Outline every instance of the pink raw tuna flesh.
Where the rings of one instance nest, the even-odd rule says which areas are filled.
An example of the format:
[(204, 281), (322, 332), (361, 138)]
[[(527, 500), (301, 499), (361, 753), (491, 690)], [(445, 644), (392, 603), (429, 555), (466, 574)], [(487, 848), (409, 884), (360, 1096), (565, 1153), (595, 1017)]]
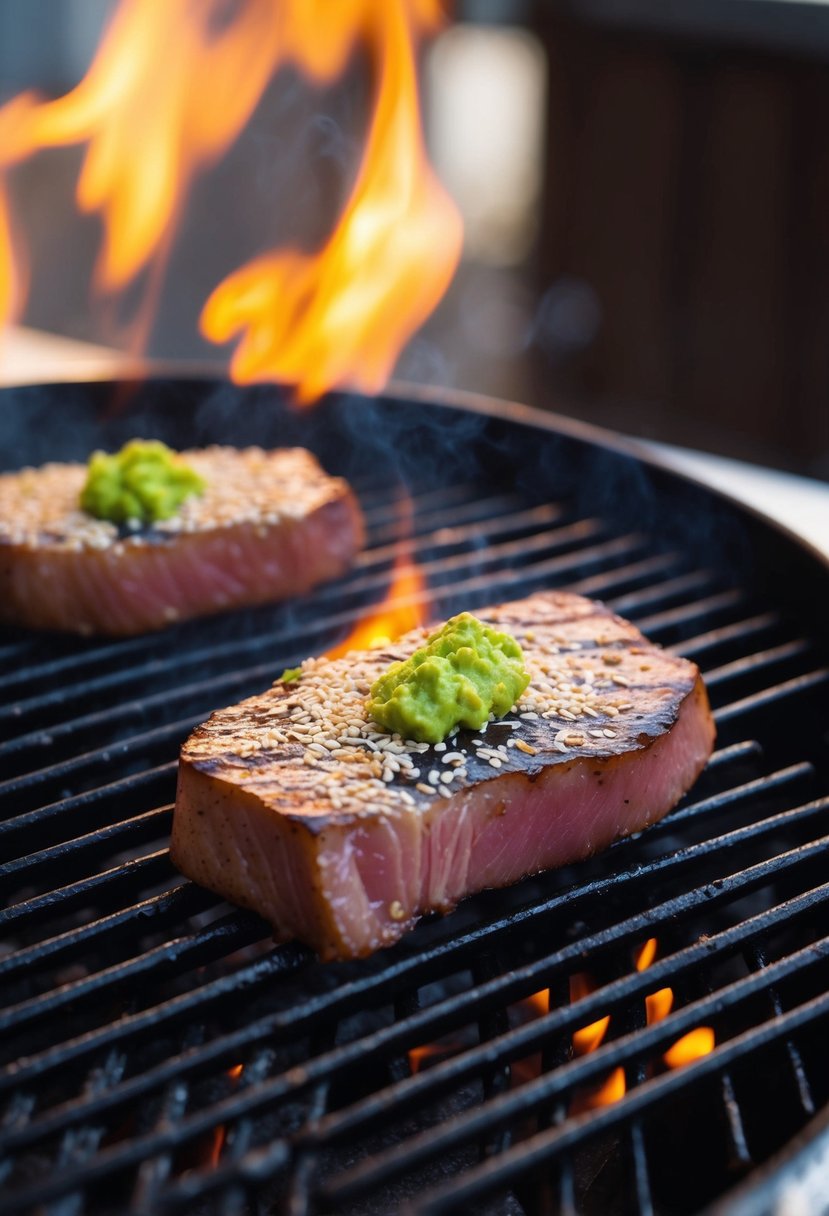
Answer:
[(79, 498), (87, 467), (79, 464), (52, 464), (0, 476), (0, 622), (86, 634), (128, 635), (153, 630), (190, 617), (207, 615), (231, 608), (282, 600), (344, 573), (365, 541), (362, 514), (346, 481), (328, 476), (310, 453), (302, 449), (261, 450), (214, 447), (181, 454), (206, 482), (205, 494), (187, 499), (175, 517), (134, 533), (80, 511)]
[(422, 645), (429, 630), (418, 629), (383, 650), (354, 652), (338, 660), (306, 660), (299, 683), (276, 683), (268, 692), (216, 713), (192, 734), (182, 750), (171, 849), (174, 864), (195, 881), (267, 918), (279, 939), (299, 938), (326, 959), (360, 957), (395, 941), (425, 912), (451, 910), (464, 896), (585, 857), (663, 818), (692, 784), (712, 753), (715, 731), (705, 689), (695, 664), (667, 654), (603, 606), (571, 594), (550, 592), (477, 614), (520, 641), (532, 682), (511, 714), (478, 733), (463, 731), (436, 748), (387, 735), (366, 718), (365, 698), (377, 674)]

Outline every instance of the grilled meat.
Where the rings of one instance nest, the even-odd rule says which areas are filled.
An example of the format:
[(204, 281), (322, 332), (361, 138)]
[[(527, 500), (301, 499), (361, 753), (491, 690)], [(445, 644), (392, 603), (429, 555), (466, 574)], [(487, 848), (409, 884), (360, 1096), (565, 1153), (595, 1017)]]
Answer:
[(427, 630), (416, 630), (386, 649), (356, 652), (336, 661), (308, 660), (297, 684), (276, 683), (268, 692), (216, 713), (190, 736), (182, 751), (172, 839), (172, 859), (190, 878), (269, 919), (278, 938), (298, 937), (328, 959), (362, 956), (399, 938), (424, 912), (449, 910), (466, 895), (587, 856), (665, 816), (697, 777), (713, 749), (714, 727), (705, 689), (695, 664), (667, 654), (603, 606), (574, 595), (551, 592), (478, 614), (520, 641), (532, 680), (511, 714), (478, 733), (462, 731), (438, 746), (408, 742), (384, 733), (366, 717), (365, 702), (372, 681), (393, 661), (406, 658), (425, 641)]
[(184, 460), (207, 482), (204, 494), (187, 499), (176, 516), (136, 532), (83, 513), (78, 504), (87, 469), (81, 464), (53, 464), (0, 476), (0, 620), (33, 628), (118, 635), (133, 634), (160, 628), (176, 621), (236, 607), (284, 599), (344, 573), (363, 542), (363, 520), (349, 485), (324, 473), (313, 456), (303, 449), (266, 450), (213, 447), (183, 453)]

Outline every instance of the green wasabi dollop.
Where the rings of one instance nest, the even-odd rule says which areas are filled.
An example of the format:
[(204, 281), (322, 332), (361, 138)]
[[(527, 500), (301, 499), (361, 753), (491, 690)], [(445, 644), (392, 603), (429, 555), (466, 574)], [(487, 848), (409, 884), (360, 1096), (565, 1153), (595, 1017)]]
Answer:
[(130, 522), (145, 524), (173, 517), (188, 497), (203, 493), (205, 481), (179, 458), (176, 453), (160, 441), (131, 440), (117, 453), (94, 452), (88, 462), (87, 478), (80, 496), (81, 509), (94, 516), (118, 524)]
[(406, 661), (394, 663), (371, 687), (368, 710), (377, 723), (388, 731), (419, 742), (440, 743), (458, 725), (477, 731), (491, 716), (504, 717), (530, 682), (521, 648), (515, 639), (486, 625), (467, 612), (452, 618)]

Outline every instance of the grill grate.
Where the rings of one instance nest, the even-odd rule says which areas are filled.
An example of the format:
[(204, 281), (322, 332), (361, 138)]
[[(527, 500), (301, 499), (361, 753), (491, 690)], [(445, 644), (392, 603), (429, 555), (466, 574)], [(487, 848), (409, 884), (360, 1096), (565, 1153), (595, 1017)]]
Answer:
[[(306, 441), (357, 486), (370, 524), (370, 543), (351, 575), (294, 604), (191, 624), (151, 638), (99, 642), (10, 634), (0, 639), (0, 918), (7, 941), (0, 954), (0, 1183), (5, 1211), (79, 1212), (524, 1213), (698, 1212), (787, 1145), (829, 1101), (829, 919), (825, 639), (805, 605), (826, 590), (825, 570), (761, 524), (621, 453), (515, 420), (423, 405), (416, 423), (396, 404), (370, 445), (354, 443), (355, 422), (370, 403), (332, 402), (310, 421), (287, 414), (269, 392), (234, 397), (245, 420), (227, 410), (229, 389), (194, 382), (139, 391), (128, 419), (104, 420), (102, 386), (60, 390), (75, 427), (63, 456), (74, 456), (119, 429), (242, 442)], [(396, 948), (359, 963), (320, 966), (301, 945), (273, 946), (263, 922), (180, 879), (166, 856), (178, 748), (185, 734), (214, 708), (258, 691), (285, 667), (336, 642), (387, 589), (402, 523), (400, 482), (411, 490), (415, 554), (427, 577), (436, 616), (556, 585), (603, 598), (656, 640), (697, 660), (705, 671), (719, 730), (718, 751), (696, 788), (667, 820), (594, 860), (468, 901), (451, 917), (427, 920)], [(42, 410), (54, 404), (45, 390), (6, 396), (21, 460), (44, 460)], [(716, 1048), (683, 1068), (668, 1068), (664, 1056), (684, 1034), (711, 1028)], [(595, 1051), (573, 1054), (573, 1033), (609, 1017), (609, 1030)], [(591, 1092), (613, 1074), (624, 1079), (625, 1096), (611, 1105), (588, 1110)], [(648, 997), (669, 985), (674, 1007), (662, 1020), (648, 1019)], [(636, 953), (652, 937), (660, 944), (650, 968), (637, 970)], [(426, 449), (438, 457), (431, 473), (422, 466)], [(689, 503), (698, 523), (688, 536)]]

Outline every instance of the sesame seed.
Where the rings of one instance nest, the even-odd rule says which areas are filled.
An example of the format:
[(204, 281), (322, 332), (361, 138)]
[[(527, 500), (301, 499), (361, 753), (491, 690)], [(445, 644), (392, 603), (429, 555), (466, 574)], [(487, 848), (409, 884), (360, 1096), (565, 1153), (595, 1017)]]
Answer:
[(389, 913), (391, 918), (396, 921), (404, 920), (406, 914), (402, 904), (399, 900), (393, 900), (389, 906)]
[(515, 746), (523, 752), (529, 755), (536, 755), (538, 750), (520, 738), (515, 741)]
[(434, 787), (422, 782), (417, 782), (415, 788), (419, 791), (424, 794), (432, 795), (436, 792)]

